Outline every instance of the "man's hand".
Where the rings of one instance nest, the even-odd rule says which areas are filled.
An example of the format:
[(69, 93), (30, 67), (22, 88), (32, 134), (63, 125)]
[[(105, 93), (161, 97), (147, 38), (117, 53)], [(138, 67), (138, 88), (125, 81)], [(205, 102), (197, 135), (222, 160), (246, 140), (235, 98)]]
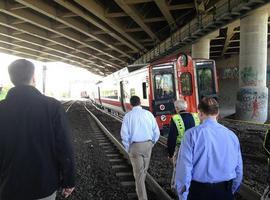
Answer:
[(66, 198), (71, 195), (71, 194), (75, 188), (75, 187), (71, 188), (64, 188), (62, 191), (62, 195)]

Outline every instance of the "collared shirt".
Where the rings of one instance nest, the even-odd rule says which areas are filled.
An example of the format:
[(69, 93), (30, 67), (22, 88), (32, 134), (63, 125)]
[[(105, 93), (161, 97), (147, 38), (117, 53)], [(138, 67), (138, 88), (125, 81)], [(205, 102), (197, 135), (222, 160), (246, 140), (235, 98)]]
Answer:
[(144, 109), (143, 110), (141, 106), (134, 106), (132, 110), (125, 115), (122, 124), (121, 130), (121, 134), (122, 142), (127, 152), (129, 149), (130, 144), (134, 142), (142, 142), (150, 140), (154, 143), (156, 143), (159, 138), (160, 134), (159, 128), (155, 119), (152, 113)]
[[(231, 131), (213, 119), (206, 119), (202, 124), (187, 131), (181, 144), (180, 150), (177, 162), (176, 171), (176, 186), (180, 200), (187, 200), (188, 192), (190, 186), (191, 180), (193, 180), (204, 183), (216, 183), (233, 179), (232, 192), (234, 193), (239, 187), (241, 183), (243, 174), (242, 158), (241, 154), (239, 141), (236, 135)], [(181, 191), (185, 185), (186, 189), (182, 195)]]

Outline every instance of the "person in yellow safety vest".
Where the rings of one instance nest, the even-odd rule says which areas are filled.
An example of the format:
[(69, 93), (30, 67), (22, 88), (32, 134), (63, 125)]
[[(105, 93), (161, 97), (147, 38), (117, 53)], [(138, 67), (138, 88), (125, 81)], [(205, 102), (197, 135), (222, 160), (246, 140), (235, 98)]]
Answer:
[(173, 165), (173, 172), (171, 182), (171, 189), (175, 191), (175, 171), (176, 163), (178, 155), (178, 150), (182, 140), (184, 136), (185, 131), (191, 128), (200, 124), (200, 120), (198, 116), (198, 113), (190, 113), (186, 111), (187, 107), (187, 102), (183, 99), (179, 99), (174, 102), (175, 109), (177, 114), (173, 115), (170, 122), (170, 126), (168, 138), (167, 142), (168, 158)]

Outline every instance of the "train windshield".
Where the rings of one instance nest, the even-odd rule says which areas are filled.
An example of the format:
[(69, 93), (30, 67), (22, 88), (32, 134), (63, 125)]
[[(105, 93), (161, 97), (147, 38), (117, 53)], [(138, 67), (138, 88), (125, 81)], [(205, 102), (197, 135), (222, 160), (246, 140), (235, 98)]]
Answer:
[(155, 89), (154, 91), (155, 99), (159, 100), (164, 99), (168, 99), (175, 98), (174, 80), (173, 67), (173, 66), (165, 66), (158, 68), (154, 68), (154, 83)]
[(197, 78), (198, 92), (200, 100), (203, 97), (208, 96), (212, 96), (212, 97), (216, 96), (215, 78), (214, 73), (214, 66), (215, 68), (213, 61), (204, 61), (200, 62), (197, 62), (196, 64)]

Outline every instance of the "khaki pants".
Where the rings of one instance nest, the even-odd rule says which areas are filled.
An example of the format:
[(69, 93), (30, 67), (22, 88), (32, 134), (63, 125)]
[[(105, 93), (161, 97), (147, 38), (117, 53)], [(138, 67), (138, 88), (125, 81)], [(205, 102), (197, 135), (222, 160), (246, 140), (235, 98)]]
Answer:
[(56, 192), (53, 193), (53, 194), (47, 197), (40, 199), (37, 200), (55, 200), (56, 198)]
[(175, 147), (175, 151), (173, 157), (173, 170), (171, 182), (171, 188), (172, 190), (176, 190), (175, 181), (176, 167), (177, 160), (179, 151), (179, 147)]
[(133, 167), (133, 172), (135, 180), (136, 188), (137, 195), (139, 200), (147, 200), (147, 194), (145, 186), (145, 182), (146, 176), (150, 161), (153, 144), (150, 140), (146, 142), (132, 143), (129, 150), (129, 155), (131, 163)]

